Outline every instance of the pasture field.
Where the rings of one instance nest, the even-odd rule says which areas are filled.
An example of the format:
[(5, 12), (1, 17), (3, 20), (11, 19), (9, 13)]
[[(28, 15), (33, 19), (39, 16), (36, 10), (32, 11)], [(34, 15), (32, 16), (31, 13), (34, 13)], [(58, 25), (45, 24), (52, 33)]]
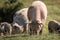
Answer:
[[(51, 20), (55, 20), (59, 22), (60, 22), (60, 0), (40, 0), (43, 1), (47, 6), (48, 14), (46, 22), (43, 28), (43, 30), (42, 35), (32, 35), (20, 34), (13, 35), (9, 36), (10, 35), (6, 36), (0, 36), (0, 40), (60, 40), (60, 34), (54, 33), (50, 34), (48, 31), (48, 22)], [(23, 3), (24, 5), (24, 7), (28, 7), (34, 0), (18, 0), (18, 1)], [(4, 0), (0, 0), (0, 5), (2, 5), (2, 4)], [(1, 7), (3, 6), (0, 6)]]

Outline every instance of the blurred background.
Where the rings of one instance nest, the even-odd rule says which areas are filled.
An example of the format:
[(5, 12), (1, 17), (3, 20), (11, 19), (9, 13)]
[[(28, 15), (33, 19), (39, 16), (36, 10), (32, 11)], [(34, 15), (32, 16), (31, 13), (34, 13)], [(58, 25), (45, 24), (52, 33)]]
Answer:
[[(9, 22), (10, 23), (12, 22), (13, 19), (12, 18), (13, 18), (13, 16), (15, 14), (15, 12), (25, 7), (29, 7), (29, 6), (32, 2), (36, 0), (0, 0), (0, 22)], [(48, 17), (50, 18), (48, 19), (49, 20), (49, 19), (56, 19), (57, 21), (60, 21), (59, 18), (60, 18), (59, 14), (60, 14), (60, 0), (40, 0), (43, 1), (47, 5), (47, 9), (48, 9)], [(57, 19), (56, 19), (57, 18)]]

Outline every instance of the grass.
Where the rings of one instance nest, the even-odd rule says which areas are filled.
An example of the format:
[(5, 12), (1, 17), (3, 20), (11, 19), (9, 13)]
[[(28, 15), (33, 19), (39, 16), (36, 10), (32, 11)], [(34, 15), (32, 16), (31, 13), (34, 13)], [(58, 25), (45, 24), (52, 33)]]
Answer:
[(2, 36), (1, 35), (0, 40), (60, 40), (60, 35), (58, 34), (48, 34), (36, 35), (26, 35), (18, 34), (18, 35), (6, 36)]
[[(43, 29), (43, 31), (42, 35), (30, 35), (22, 34), (18, 34), (10, 36), (0, 36), (0, 40), (60, 40), (60, 34), (53, 34), (55, 33), (51, 34), (49, 33), (48, 30), (48, 22), (51, 20), (58, 20), (56, 21), (60, 22), (60, 0), (41, 0), (45, 3), (46, 3), (48, 11), (48, 14), (47, 19), (45, 25)], [(28, 7), (34, 0), (17, 0), (23, 3), (24, 5), (24, 7)], [(3, 5), (1, 3), (0, 3), (0, 5)], [(0, 6), (1, 8), (2, 6)], [(2, 0), (2, 2), (3, 2), (3, 1)], [(1, 2), (1, 0), (0, 1)]]

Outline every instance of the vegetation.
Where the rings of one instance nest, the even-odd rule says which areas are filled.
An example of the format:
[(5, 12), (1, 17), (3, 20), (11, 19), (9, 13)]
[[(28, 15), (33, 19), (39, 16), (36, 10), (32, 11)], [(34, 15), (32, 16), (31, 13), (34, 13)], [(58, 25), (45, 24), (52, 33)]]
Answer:
[(10, 24), (13, 20), (13, 16), (15, 12), (23, 7), (23, 4), (22, 3), (17, 1), (18, 0), (14, 1), (10, 1), (10, 0), (5, 1), (7, 0), (3, 1), (2, 2), (1, 6), (3, 7), (0, 7), (0, 18), (1, 16), (0, 22), (5, 22), (3, 21), (10, 22)]
[[(16, 34), (16, 35), (12, 35), (12, 36), (0, 36), (0, 40), (60, 40), (60, 34), (55, 34), (55, 33), (51, 34), (48, 32), (48, 23), (50, 20), (57, 20), (58, 22), (60, 22), (60, 0), (40, 0), (43, 1), (47, 5), (47, 9), (48, 9), (48, 16), (47, 17), (46, 23), (43, 29), (43, 32), (42, 35), (25, 35), (25, 34)], [(4, 18), (5, 16), (4, 16), (6, 13), (9, 14), (9, 16), (8, 15), (6, 15), (7, 17), (5, 18), (6, 21), (6, 18), (8, 17), (9, 18), (9, 16), (11, 16), (10, 14), (14, 14), (16, 11), (22, 8), (24, 8), (24, 7), (29, 7), (30, 4), (35, 0), (17, 0), (16, 2), (10, 3), (8, 2), (8, 4), (5, 4), (6, 0), (0, 0), (0, 21), (2, 21), (3, 20), (4, 21)], [(16, 6), (18, 6), (16, 7)], [(4, 10), (2, 11), (2, 10)], [(11, 10), (13, 10), (11, 11)], [(10, 20), (10, 19), (9, 19)]]

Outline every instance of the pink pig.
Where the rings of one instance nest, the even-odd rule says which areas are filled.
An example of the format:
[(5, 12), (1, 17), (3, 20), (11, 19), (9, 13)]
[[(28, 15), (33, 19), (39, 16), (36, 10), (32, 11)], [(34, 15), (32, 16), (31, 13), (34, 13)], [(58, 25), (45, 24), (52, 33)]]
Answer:
[[(31, 25), (30, 28), (33, 34), (36, 33), (38, 34), (42, 32), (43, 25), (45, 24), (45, 21), (47, 17), (47, 8), (46, 5), (42, 1), (35, 1), (30, 6), (28, 10), (28, 18), (30, 22), (30, 24)], [(38, 26), (38, 24), (40, 25)], [(36, 27), (36, 29), (34, 27)], [(37, 23), (39, 23), (37, 24)], [(32, 26), (34, 26), (32, 27)], [(36, 25), (37, 25), (37, 26)], [(36, 30), (36, 31), (35, 31)]]

